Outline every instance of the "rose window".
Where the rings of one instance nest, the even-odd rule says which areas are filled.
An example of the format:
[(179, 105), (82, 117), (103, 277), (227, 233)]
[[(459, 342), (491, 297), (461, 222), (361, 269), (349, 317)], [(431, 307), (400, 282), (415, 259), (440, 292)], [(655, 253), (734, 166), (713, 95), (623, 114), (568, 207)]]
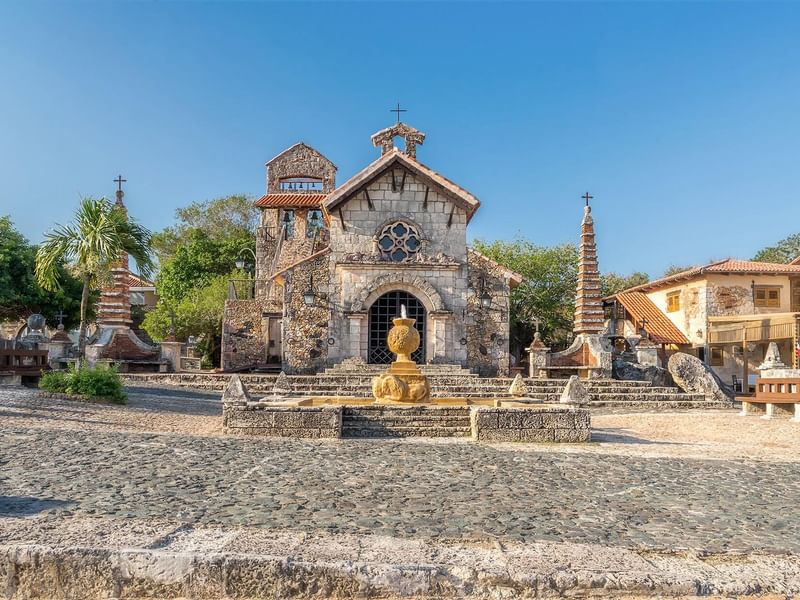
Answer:
[(416, 255), (421, 245), (421, 238), (418, 231), (415, 227), (404, 222), (395, 222), (383, 228), (378, 238), (378, 244), (382, 257), (385, 259), (397, 262), (407, 261)]

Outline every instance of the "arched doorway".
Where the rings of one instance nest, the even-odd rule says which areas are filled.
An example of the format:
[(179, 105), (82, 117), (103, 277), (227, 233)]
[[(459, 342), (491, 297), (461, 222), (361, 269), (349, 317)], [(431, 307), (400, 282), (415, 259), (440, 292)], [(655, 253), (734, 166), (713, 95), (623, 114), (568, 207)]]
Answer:
[(386, 342), (387, 334), (392, 325), (392, 319), (401, 315), (401, 305), (406, 305), (408, 317), (416, 319), (415, 327), (420, 332), (420, 346), (412, 355), (412, 359), (419, 364), (424, 363), (425, 357), (425, 335), (426, 311), (424, 305), (414, 296), (406, 291), (390, 291), (376, 299), (369, 310), (369, 339), (368, 362), (375, 364), (390, 364), (396, 356), (388, 349)]

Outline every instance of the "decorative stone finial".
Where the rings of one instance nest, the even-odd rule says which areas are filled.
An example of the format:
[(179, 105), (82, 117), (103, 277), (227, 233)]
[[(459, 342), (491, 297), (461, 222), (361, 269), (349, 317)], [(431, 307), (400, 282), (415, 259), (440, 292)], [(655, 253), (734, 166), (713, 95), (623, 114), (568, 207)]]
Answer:
[(528, 395), (528, 388), (519, 372), (515, 377), (509, 389), (510, 396), (518, 397), (522, 397)]
[(560, 398), (560, 403), (567, 404), (572, 404), (579, 405), (588, 403), (589, 399), (588, 391), (577, 375), (572, 375), (570, 378), (563, 391)]

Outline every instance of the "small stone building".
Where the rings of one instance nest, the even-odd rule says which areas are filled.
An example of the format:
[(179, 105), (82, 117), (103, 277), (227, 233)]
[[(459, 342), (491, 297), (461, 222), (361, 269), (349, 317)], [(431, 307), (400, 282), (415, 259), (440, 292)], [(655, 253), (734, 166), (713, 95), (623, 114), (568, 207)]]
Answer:
[[(222, 368), (228, 370), (278, 365), (288, 373), (313, 373), (351, 358), (384, 365), (394, 359), (386, 346), (386, 334), (402, 304), (416, 320), (422, 342), (414, 358), (419, 362), (463, 365), (486, 375), (507, 374), (509, 367), (509, 294), (521, 277), (466, 246), (466, 227), (481, 204), (475, 196), (417, 160), (417, 147), (424, 142), (425, 134), (405, 124), (399, 123), (372, 136), (372, 143), (382, 151), (379, 158), (336, 188), (336, 166), (318, 151), (301, 142), (285, 150), (267, 163), (267, 190), (255, 205), (262, 211), (257, 235), (256, 280), (252, 297), (234, 285), (225, 309), (222, 346)], [(395, 139), (403, 138), (404, 150), (395, 147)]]

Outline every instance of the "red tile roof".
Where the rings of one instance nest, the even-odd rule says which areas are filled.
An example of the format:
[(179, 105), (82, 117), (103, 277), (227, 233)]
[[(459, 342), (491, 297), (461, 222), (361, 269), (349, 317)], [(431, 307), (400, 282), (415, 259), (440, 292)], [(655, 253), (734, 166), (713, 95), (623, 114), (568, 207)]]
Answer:
[(616, 295), (616, 299), (621, 303), (637, 323), (646, 320), (645, 329), (650, 339), (654, 342), (662, 344), (689, 344), (689, 340), (676, 326), (650, 299), (644, 292), (622, 292)]
[(281, 208), (304, 207), (319, 208), (326, 197), (326, 194), (316, 193), (271, 193), (263, 196), (256, 201), (254, 206), (259, 207)]
[(730, 259), (727, 259), (696, 267), (631, 288), (625, 292), (641, 291), (645, 292), (665, 286), (699, 278), (707, 273), (722, 274), (754, 274), (800, 275), (800, 264), (786, 264)]
[(154, 283), (143, 279), (138, 275), (133, 273), (129, 273), (128, 280), (128, 286), (131, 287), (150, 288), (154, 288)]

